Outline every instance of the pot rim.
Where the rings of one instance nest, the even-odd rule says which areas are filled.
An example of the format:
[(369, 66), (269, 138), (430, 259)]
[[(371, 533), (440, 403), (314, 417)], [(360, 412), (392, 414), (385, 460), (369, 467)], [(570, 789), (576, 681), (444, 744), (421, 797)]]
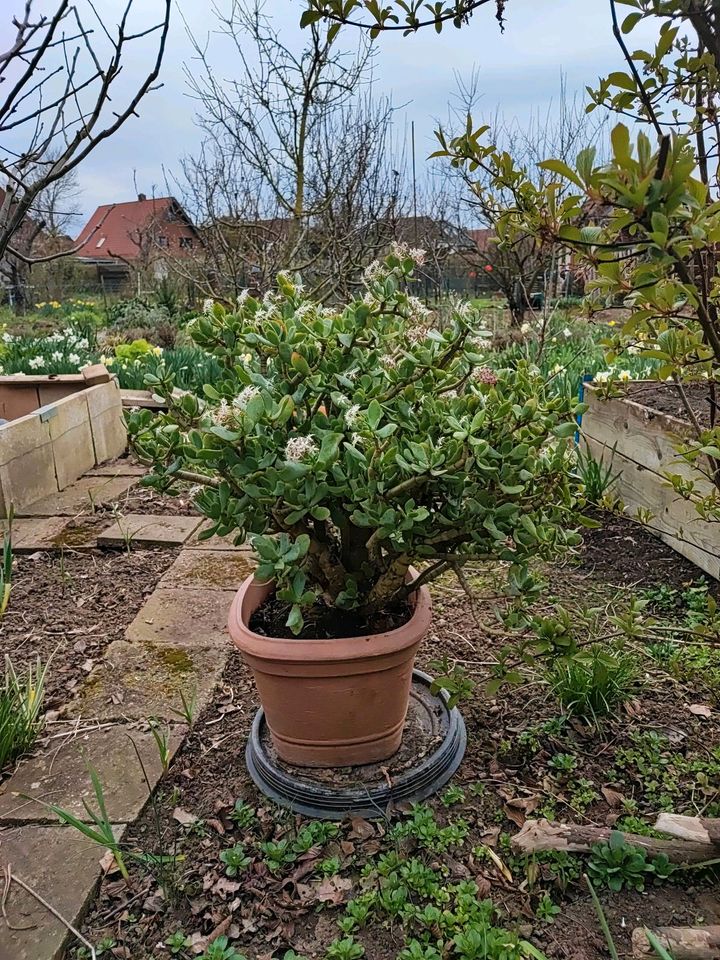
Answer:
[[(253, 574), (243, 581), (234, 598), (229, 615), (229, 629), (233, 642), (243, 653), (264, 660), (298, 662), (324, 662), (372, 659), (395, 653), (419, 643), (428, 632), (432, 616), (430, 592), (425, 584), (409, 597), (414, 608), (410, 619), (394, 629), (380, 633), (338, 638), (306, 639), (295, 639), (261, 636), (248, 628), (250, 616), (273, 590), (273, 581), (258, 582)], [(418, 575), (416, 570), (410, 569), (413, 579)]]

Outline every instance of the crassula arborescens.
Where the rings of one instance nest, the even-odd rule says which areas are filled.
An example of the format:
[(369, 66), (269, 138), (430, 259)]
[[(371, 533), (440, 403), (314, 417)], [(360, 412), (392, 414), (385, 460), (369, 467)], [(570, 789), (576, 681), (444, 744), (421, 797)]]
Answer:
[(288, 627), (299, 634), (307, 607), (323, 604), (368, 615), (406, 597), (413, 590), (407, 575), (411, 565), (421, 566), (423, 583), (474, 558), (505, 560), (516, 587), (526, 581), (525, 563), (532, 557), (549, 557), (580, 538), (572, 530), (577, 497), (567, 462), (576, 410), (567, 398), (548, 395), (539, 372), (524, 363), (512, 370), (493, 370), (487, 365), (488, 347), (473, 309), (457, 305), (449, 322), (438, 328), (426, 308), (407, 292), (419, 252), (400, 247), (365, 272), (366, 293), (343, 307), (329, 308), (306, 300), (300, 284), (281, 273), (276, 290), (259, 300), (245, 295), (232, 312), (214, 303), (188, 327), (194, 342), (223, 363), (224, 378), (205, 387), (205, 398), (173, 396), (170, 376), (154, 377), (150, 386), (169, 401), (168, 413), (134, 412), (129, 429), (137, 452), (156, 465), (150, 483), (166, 489), (178, 478), (191, 478), (201, 485), (195, 501), (212, 522), (212, 533), (249, 536), (259, 559), (258, 577), (275, 579), (279, 598), (289, 604)]

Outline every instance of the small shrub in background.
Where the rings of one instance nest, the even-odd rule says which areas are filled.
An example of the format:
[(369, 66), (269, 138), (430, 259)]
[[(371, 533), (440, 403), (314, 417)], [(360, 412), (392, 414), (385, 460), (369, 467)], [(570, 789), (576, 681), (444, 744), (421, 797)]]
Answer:
[(44, 687), (47, 665), (43, 666), (39, 659), (23, 672), (16, 671), (8, 657), (6, 657), (4, 682), (0, 689), (0, 771), (17, 758), (32, 748), (43, 727), (42, 711), (44, 696)]

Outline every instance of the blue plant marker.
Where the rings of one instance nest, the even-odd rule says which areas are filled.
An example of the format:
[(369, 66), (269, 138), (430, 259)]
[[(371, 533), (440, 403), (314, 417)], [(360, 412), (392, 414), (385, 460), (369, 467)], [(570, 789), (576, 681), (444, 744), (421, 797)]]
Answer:
[[(584, 374), (579, 384), (578, 391), (578, 402), (583, 404), (585, 395), (585, 385), (588, 383), (593, 381), (594, 377), (590, 374)], [(580, 430), (582, 423), (582, 413), (578, 413), (576, 420), (578, 428), (575, 433), (574, 437), (576, 446), (579, 446)]]

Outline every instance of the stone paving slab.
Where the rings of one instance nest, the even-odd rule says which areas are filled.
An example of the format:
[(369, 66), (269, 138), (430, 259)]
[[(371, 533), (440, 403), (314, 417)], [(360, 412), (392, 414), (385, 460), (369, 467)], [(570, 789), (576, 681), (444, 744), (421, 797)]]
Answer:
[(132, 643), (125, 640), (115, 641), (107, 648), (104, 659), (96, 666), (66, 710), (66, 715), (72, 718), (89, 717), (105, 720), (125, 718), (133, 720), (155, 717), (164, 720), (179, 720), (177, 710), (182, 710), (182, 694), (189, 701), (194, 701), (194, 711), (197, 716), (210, 700), (232, 650), (228, 643), (227, 649), (197, 650), (185, 650)]
[(86, 472), (85, 476), (110, 476), (114, 477), (125, 476), (144, 476), (149, 472), (148, 467), (130, 461), (126, 458), (120, 458), (122, 459), (112, 460), (91, 469)]
[(126, 630), (125, 637), (129, 642), (158, 647), (167, 650), (186, 651), (212, 648), (225, 650), (231, 644), (227, 627), (228, 615), (235, 591), (219, 590), (162, 588), (158, 587)]
[(249, 544), (245, 543), (238, 546), (234, 544), (234, 534), (222, 537), (214, 536), (206, 540), (199, 540), (199, 536), (204, 530), (209, 528), (212, 525), (206, 521), (202, 526), (198, 528), (186, 544), (186, 549), (191, 550), (203, 550), (207, 551), (228, 550), (250, 552)]
[(89, 477), (85, 476), (62, 491), (30, 504), (17, 512), (18, 516), (27, 517), (35, 516), (44, 517), (55, 517), (60, 516), (73, 517), (81, 513), (90, 511), (94, 505), (106, 505), (116, 500), (137, 482), (137, 477)]
[[(90, 763), (97, 772), (103, 787), (108, 816), (112, 823), (130, 823), (139, 815), (149, 796), (148, 781), (152, 789), (163, 774), (158, 748), (150, 731), (144, 732), (118, 723), (108, 728), (89, 731), (65, 742), (56, 740), (33, 756), (22, 762), (10, 778), (0, 789), (0, 823), (35, 822), (57, 822), (55, 815), (42, 804), (28, 797), (58, 805), (88, 823), (90, 819), (83, 805), (83, 799), (95, 810), (97, 805), (88, 767)], [(169, 749), (172, 756), (182, 741), (184, 725), (169, 729)], [(133, 741), (142, 760), (141, 765), (132, 743)]]
[[(68, 827), (29, 824), (0, 831), (0, 870), (9, 864), (13, 872), (53, 906), (70, 923), (81, 915), (95, 891), (100, 877), (100, 862), (106, 851)], [(10, 930), (4, 920), (0, 923), (0, 960), (61, 960), (71, 937), (64, 924), (17, 884), (12, 883), (5, 907), (9, 921), (15, 926), (26, 926), (32, 929)], [(120, 838), (125, 828), (121, 826), (115, 829), (116, 838)]]
[(209, 551), (183, 550), (172, 565), (166, 572), (160, 581), (159, 588), (203, 588), (207, 590), (237, 590), (245, 579), (254, 572), (256, 563), (250, 554), (245, 552), (224, 550)]
[[(29, 553), (57, 549), (57, 539), (69, 521), (67, 517), (40, 517), (38, 518), (16, 518), (12, 524), (12, 545), (14, 553)], [(0, 532), (4, 533), (8, 527), (8, 522), (0, 519)]]
[(154, 546), (165, 547), (181, 545), (188, 539), (200, 523), (200, 518), (195, 516), (157, 516), (149, 514), (125, 514), (118, 517), (113, 524), (98, 534), (97, 539), (98, 546), (127, 548), (128, 544), (132, 546)]

